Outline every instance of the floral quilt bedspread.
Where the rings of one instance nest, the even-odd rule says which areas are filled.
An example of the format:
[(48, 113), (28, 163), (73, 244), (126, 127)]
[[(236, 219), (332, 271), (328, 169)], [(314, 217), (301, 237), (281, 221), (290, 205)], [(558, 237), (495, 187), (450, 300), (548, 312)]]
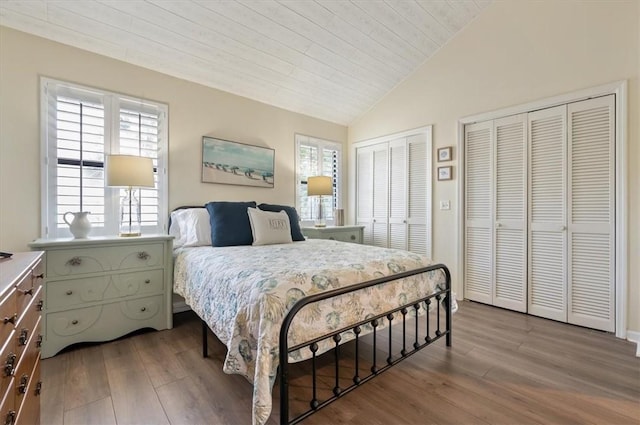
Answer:
[[(271, 390), (277, 373), (279, 330), (288, 310), (296, 301), (305, 296), (433, 264), (426, 257), (406, 251), (326, 240), (310, 239), (306, 241), (288, 244), (261, 246), (211, 247), (182, 248), (174, 250), (174, 292), (184, 297), (186, 302), (207, 324), (228, 349), (223, 369), (227, 373), (241, 374), (253, 383), (253, 425), (265, 424), (272, 410)], [(329, 300), (307, 306), (298, 313), (290, 328), (289, 345), (293, 346), (378, 313), (384, 312), (434, 292), (437, 283), (444, 283), (444, 273), (435, 271), (348, 294)], [(309, 349), (289, 355), (293, 361), (307, 359)], [(333, 346), (328, 340), (321, 351)]]

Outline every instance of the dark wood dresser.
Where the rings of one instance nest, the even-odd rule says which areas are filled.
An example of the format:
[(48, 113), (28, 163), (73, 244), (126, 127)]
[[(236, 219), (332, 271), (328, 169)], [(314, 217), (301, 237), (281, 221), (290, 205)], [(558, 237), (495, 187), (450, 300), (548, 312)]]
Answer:
[(41, 312), (43, 305), (44, 252), (33, 252), (15, 253), (12, 258), (0, 260), (0, 414), (0, 423), (12, 425), (17, 424), (31, 425), (40, 423), (40, 391), (41, 387), (40, 372), (40, 347), (42, 342), (41, 321)]

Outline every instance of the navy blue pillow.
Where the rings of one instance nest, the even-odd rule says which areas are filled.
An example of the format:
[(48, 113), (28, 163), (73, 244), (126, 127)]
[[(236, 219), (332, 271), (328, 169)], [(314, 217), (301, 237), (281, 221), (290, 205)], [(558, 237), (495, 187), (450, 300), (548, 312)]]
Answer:
[(299, 217), (297, 212), (295, 208), (290, 206), (286, 206), (270, 204), (260, 204), (258, 208), (265, 211), (279, 212), (284, 210), (287, 214), (289, 218), (290, 222), (292, 241), (304, 241), (305, 239), (301, 231), (299, 223)]
[(205, 206), (210, 215), (212, 246), (217, 247), (243, 245), (252, 245), (253, 241), (253, 237), (247, 209), (249, 207), (256, 207), (256, 202), (229, 202), (218, 201), (207, 203)]

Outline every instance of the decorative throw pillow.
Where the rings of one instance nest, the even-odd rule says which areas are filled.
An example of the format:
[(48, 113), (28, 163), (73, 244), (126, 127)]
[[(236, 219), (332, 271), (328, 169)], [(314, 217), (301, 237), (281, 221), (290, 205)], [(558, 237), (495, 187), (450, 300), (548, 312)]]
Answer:
[(248, 213), (253, 235), (253, 245), (262, 245), (277, 244), (292, 243), (290, 222), (288, 214), (284, 211), (276, 212), (263, 211), (256, 208), (248, 208)]
[(294, 207), (281, 205), (271, 204), (265, 204), (263, 203), (258, 206), (261, 210), (266, 211), (270, 211), (274, 212), (285, 211), (289, 217), (291, 229), (291, 236), (293, 241), (304, 241), (305, 239), (301, 231), (299, 215)]
[(217, 247), (243, 245), (251, 245), (253, 241), (252, 233), (248, 215), (247, 208), (256, 206), (256, 202), (229, 202), (218, 201), (206, 203), (206, 208), (210, 216), (212, 246)]

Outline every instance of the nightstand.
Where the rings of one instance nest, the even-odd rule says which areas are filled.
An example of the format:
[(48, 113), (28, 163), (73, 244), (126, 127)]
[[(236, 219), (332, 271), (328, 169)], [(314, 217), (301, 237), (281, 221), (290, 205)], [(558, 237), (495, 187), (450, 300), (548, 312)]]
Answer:
[(353, 226), (338, 226), (316, 227), (302, 227), (301, 229), (304, 236), (311, 239), (326, 239), (363, 244), (363, 232), (364, 226), (358, 225)]
[(71, 344), (90, 341), (108, 341), (142, 328), (153, 328), (157, 330), (172, 328), (172, 235), (144, 235), (137, 237), (99, 237), (84, 239), (39, 239), (29, 244), (31, 249), (45, 251), (45, 268), (42, 357), (50, 357)]

